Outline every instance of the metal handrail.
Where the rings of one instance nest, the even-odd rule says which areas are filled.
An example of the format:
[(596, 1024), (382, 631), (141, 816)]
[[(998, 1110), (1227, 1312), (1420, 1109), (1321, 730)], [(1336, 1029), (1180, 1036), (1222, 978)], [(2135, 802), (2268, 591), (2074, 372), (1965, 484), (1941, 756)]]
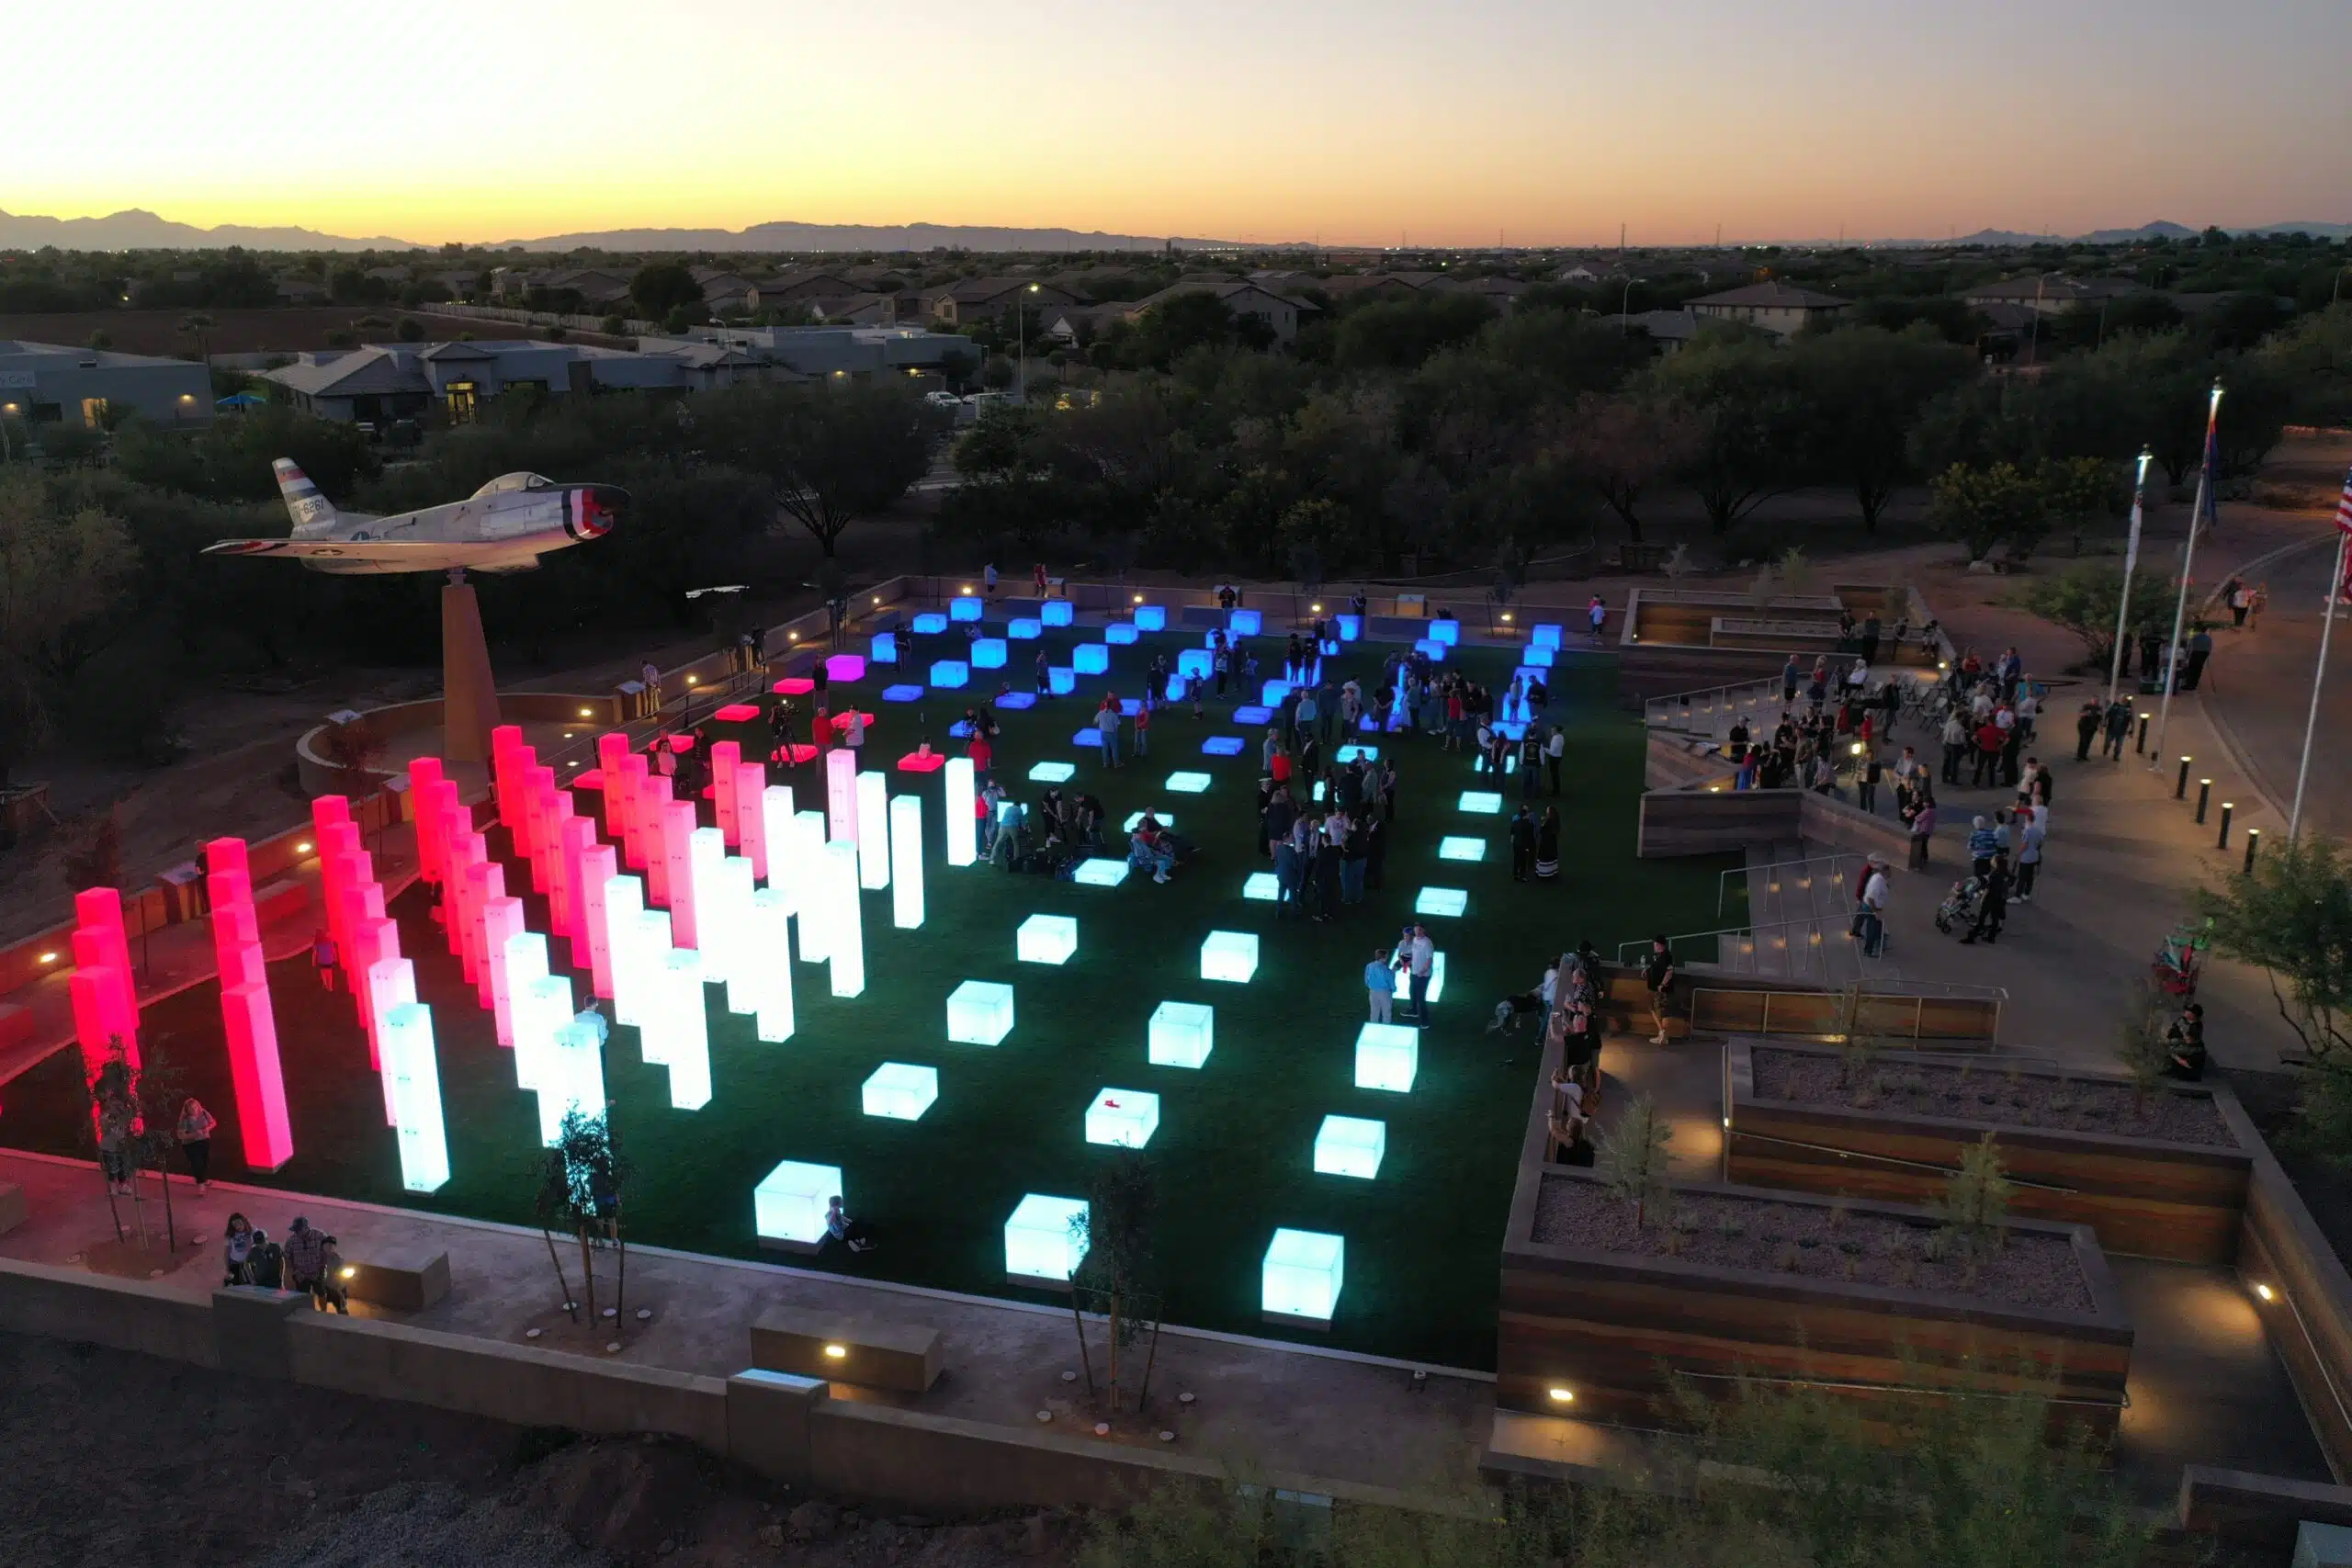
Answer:
[(1839, 861), (1869, 858), (1867, 854), (1860, 852), (1837, 852), (1825, 856), (1810, 856), (1798, 859), (1727, 869), (1719, 874), (1718, 918), (1722, 915), (1728, 887), (1728, 879), (1734, 875), (1745, 876), (1757, 872), (1770, 872), (1787, 866), (1806, 866), (1826, 861), (1833, 871)]
[[(1666, 940), (1670, 947), (1678, 942), (1693, 941), (1702, 938), (1746, 934), (1787, 926), (1819, 926), (1826, 921), (1834, 921), (1836, 917), (1815, 915), (1808, 917), (1795, 917), (1779, 920), (1747, 923), (1668, 936)], [(1617, 963), (1622, 966), (1630, 966), (1626, 954), (1629, 949), (1645, 947), (1653, 939), (1639, 938), (1619, 943)]]
[(1746, 691), (1768, 692), (1779, 682), (1771, 680), (1759, 680), (1698, 689), (1645, 699), (1645, 721), (1648, 708), (1655, 706), (1690, 706), (1696, 698), (1715, 696), (1723, 694)]

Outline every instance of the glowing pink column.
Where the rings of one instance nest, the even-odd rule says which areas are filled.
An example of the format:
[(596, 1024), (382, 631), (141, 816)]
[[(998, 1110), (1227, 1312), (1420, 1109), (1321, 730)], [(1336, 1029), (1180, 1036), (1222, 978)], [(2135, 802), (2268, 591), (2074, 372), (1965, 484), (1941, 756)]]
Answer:
[(667, 831), (668, 809), (672, 803), (672, 780), (660, 774), (648, 774), (641, 797), (640, 835), (640, 856), (645, 875), (645, 897), (650, 906), (666, 908), (670, 900), (668, 864), (664, 846)]
[(673, 801), (664, 807), (662, 852), (665, 862), (673, 947), (691, 948), (696, 947), (693, 871), (689, 852), (692, 835), (697, 826), (695, 809), (691, 802)]
[(552, 806), (559, 793), (552, 768), (534, 764), (524, 770), (523, 778), (528, 852), (531, 863), (533, 890), (544, 894), (549, 890), (557, 842)]
[(622, 847), (624, 862), (633, 873), (646, 869), (645, 819), (653, 807), (650, 787), (650, 773), (644, 755), (629, 751), (621, 763), (621, 775), (625, 782), (621, 796), (624, 813), (615, 841)]
[(411, 784), (408, 798), (410, 815), (416, 829), (420, 874), (424, 880), (437, 885), (442, 879), (442, 864), (433, 813), (428, 807), (436, 785), (446, 781), (440, 759), (427, 756), (412, 759), (408, 770)]
[(518, 829), (520, 803), (516, 794), (514, 769), (515, 755), (523, 748), (522, 732), (518, 726), (501, 725), (492, 730), (492, 779), (500, 824), (512, 833)]
[(465, 949), (461, 956), (466, 979), (477, 987), (479, 1001), (484, 1006), (489, 1006), (488, 974), (484, 957), (483, 908), (491, 899), (505, 897), (503, 866), (485, 858), (473, 860), (466, 868), (466, 894), (463, 910)]
[(604, 802), (602, 825), (605, 838), (617, 841), (620, 838), (622, 815), (626, 807), (616, 782), (623, 769), (623, 760), (630, 753), (628, 739), (624, 733), (608, 731), (598, 735), (596, 746)]
[(732, 741), (714, 742), (710, 749), (710, 764), (716, 819), (725, 843), (731, 847), (741, 842), (737, 786), (737, 771), (741, 761), (740, 743)]
[(759, 761), (739, 762), (734, 772), (733, 796), (743, 853), (752, 863), (754, 878), (763, 882), (766, 878), (768, 851), (764, 807), (766, 778), (765, 766)]
[[(611, 960), (605, 918), (605, 893), (606, 883), (617, 874), (617, 858), (613, 845), (591, 843), (582, 850), (579, 873), (586, 930), (585, 936), (594, 995), (609, 1000), (613, 997)], [(576, 946), (573, 967), (578, 968), (578, 950)]]
[(486, 979), (487, 1003), (493, 1012), (495, 1036), (500, 1045), (511, 1048), (514, 1043), (512, 1001), (506, 971), (506, 942), (525, 930), (525, 908), (520, 897), (502, 897), (490, 899), (485, 905), (482, 922), (484, 947), (482, 972)]
[(294, 1149), (285, 1094), (282, 1066), (251, 886), (247, 848), (243, 840), (220, 839), (206, 845), (212, 930), (219, 969), (224, 1036), (244, 1161), (254, 1170), (276, 1170), (290, 1159)]
[[(380, 1032), (384, 1020), (394, 1008), (415, 1003), (413, 963), (403, 956), (379, 960), (369, 975), (369, 990), (378, 1009), (377, 1029)], [(390, 1067), (380, 1060), (374, 1065), (379, 1071), (388, 1125), (398, 1126)]]
[(562, 899), (559, 908), (558, 929), (570, 947), (569, 966), (576, 970), (586, 965), (591, 939), (591, 924), (587, 906), (587, 856), (599, 844), (594, 818), (566, 815), (561, 822)]

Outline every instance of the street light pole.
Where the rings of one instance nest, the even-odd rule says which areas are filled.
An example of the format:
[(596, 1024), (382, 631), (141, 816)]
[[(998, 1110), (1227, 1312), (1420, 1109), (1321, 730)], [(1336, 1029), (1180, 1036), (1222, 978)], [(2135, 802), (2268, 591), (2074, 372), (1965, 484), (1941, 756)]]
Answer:
[(2180, 648), (2196, 543), (2209, 500), (2212, 477), (2214, 436), (2223, 389), (2217, 379), (2211, 389), (2207, 437), (2188, 536), (2184, 547), (2172, 637), (2166, 648), (2166, 665), (2159, 710), (2155, 748), (2149, 753), (2152, 771), (2163, 757), (2169, 706), (2177, 678)]
[(2140, 546), (2143, 522), (2145, 477), (2153, 456), (2145, 446), (2138, 457), (2120, 602), (2115, 643), (2111, 658), (2110, 682), (2106, 699), (2110, 707), (2117, 699), (2121, 662), (2129, 620), (2130, 599)]

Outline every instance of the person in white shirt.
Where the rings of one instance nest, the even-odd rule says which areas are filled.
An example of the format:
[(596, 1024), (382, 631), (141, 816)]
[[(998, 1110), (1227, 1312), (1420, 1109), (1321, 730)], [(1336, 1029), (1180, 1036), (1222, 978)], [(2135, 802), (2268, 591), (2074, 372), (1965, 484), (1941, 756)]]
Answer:
[(662, 705), (661, 675), (658, 667), (649, 660), (641, 665), (640, 678), (650, 710), (658, 712)]
[(2015, 889), (2010, 897), (2018, 901), (2030, 901), (2041, 861), (2046, 831), (2042, 819), (2043, 809), (2035, 807), (2020, 807), (2018, 813), (2021, 822), (2018, 833), (2019, 845)]
[(1872, 855), (1868, 862), (1868, 871), (1858, 899), (1852, 932), (1861, 942), (1865, 956), (1879, 957), (1883, 946), (1883, 917), (1889, 895), (1884, 861)]
[(1407, 971), (1408, 982), (1408, 1001), (1415, 1015), (1413, 1021), (1425, 1027), (1430, 1019), (1428, 993), (1433, 964), (1434, 948), (1425, 927), (1418, 924), (1411, 928), (1410, 938), (1399, 945), (1397, 964)]

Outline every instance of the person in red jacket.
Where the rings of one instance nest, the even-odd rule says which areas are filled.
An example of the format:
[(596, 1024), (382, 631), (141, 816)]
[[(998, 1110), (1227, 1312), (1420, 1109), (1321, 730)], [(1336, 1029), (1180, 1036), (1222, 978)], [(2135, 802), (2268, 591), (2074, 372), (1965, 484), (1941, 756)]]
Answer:
[(1997, 779), (1997, 771), (2007, 735), (1989, 716), (1974, 733), (1975, 750), (1972, 782), (1974, 786), (1981, 787)]

